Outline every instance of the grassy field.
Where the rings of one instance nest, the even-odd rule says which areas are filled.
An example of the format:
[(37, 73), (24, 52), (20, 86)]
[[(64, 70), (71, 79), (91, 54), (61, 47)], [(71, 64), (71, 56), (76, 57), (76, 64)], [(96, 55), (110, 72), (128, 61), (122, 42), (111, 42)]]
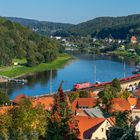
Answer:
[(72, 59), (72, 56), (71, 56), (67, 54), (61, 54), (57, 59), (52, 62), (48, 63), (42, 63), (38, 65), (33, 67), (28, 67), (23, 65), (21, 65), (27, 61), (23, 60), (14, 60), (14, 62), (18, 62), (20, 65), (8, 67), (4, 67), (3, 69), (0, 69), (0, 75), (8, 76), (9, 77), (15, 77), (31, 73), (35, 72), (46, 71), (44, 70), (54, 69), (63, 68), (64, 66), (68, 61)]

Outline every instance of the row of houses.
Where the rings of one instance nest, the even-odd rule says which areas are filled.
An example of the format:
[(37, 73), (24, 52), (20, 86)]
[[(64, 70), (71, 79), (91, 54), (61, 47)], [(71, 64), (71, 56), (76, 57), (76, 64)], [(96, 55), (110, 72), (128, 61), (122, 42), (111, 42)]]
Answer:
[[(82, 140), (105, 140), (107, 139), (107, 135), (109, 128), (114, 126), (115, 124), (115, 119), (109, 116), (107, 115), (109, 114), (104, 114), (100, 107), (101, 106), (97, 106), (98, 99), (97, 96), (93, 96), (89, 98), (79, 98), (75, 99), (70, 105), (70, 101), (69, 104), (75, 114), (75, 118), (78, 122), (79, 130), (80, 130), (80, 134), (79, 138)], [(126, 111), (130, 111), (131, 113), (132, 120), (134, 121), (137, 134), (140, 136), (140, 90), (138, 90), (133, 97), (129, 97), (128, 99), (120, 98), (115, 98), (111, 100), (112, 104), (109, 110), (110, 113), (119, 111), (121, 112)], [(44, 97), (40, 97), (32, 98), (32, 102), (33, 106), (40, 104), (44, 105), (45, 110), (51, 110), (54, 100), (53, 96), (46, 96)], [(19, 104), (20, 101), (25, 98), (30, 98), (23, 94), (19, 94), (12, 102), (13, 102), (13, 105), (15, 105)], [(12, 106), (2, 106), (4, 107), (0, 107), (0, 114), (2, 114), (8, 109), (12, 108)]]

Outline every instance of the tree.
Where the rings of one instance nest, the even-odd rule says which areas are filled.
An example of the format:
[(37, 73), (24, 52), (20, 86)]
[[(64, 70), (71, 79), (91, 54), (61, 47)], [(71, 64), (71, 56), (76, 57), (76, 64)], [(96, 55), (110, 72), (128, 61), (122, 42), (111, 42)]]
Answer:
[(79, 98), (88, 98), (89, 97), (89, 93), (86, 91), (80, 91), (79, 94)]
[(123, 98), (128, 99), (126, 98), (130, 97), (131, 93), (128, 91), (122, 91), (121, 93), (120, 91), (119, 98)]
[(18, 106), (15, 106), (6, 112), (5, 111), (4, 115), (0, 116), (0, 121), (2, 125), (2, 127), (0, 124), (0, 129), (2, 133), (0, 133), (0, 139), (4, 139), (9, 140), (9, 139), (14, 140), (39, 140), (37, 139), (41, 136), (44, 136), (47, 128), (46, 125), (47, 127), (46, 113), (43, 107), (44, 106), (39, 105), (33, 108), (31, 101), (28, 99), (24, 99), (26, 100), (22, 100)]
[(68, 96), (71, 103), (77, 98), (79, 98), (79, 93), (75, 92), (73, 92), (68, 95)]
[(7, 94), (1, 91), (0, 94), (0, 106), (4, 105), (2, 104), (9, 105), (10, 104), (10, 100)]
[(68, 104), (67, 97), (63, 92), (61, 85), (60, 86), (57, 93), (54, 97), (54, 104), (51, 111), (49, 112), (48, 119), (48, 126), (46, 138), (48, 140), (71, 140), (75, 139), (76, 140), (79, 134), (78, 123), (74, 118), (74, 115)]
[(112, 87), (114, 91), (119, 92), (121, 91), (121, 86), (120, 82), (116, 77), (112, 82), (111, 87)]

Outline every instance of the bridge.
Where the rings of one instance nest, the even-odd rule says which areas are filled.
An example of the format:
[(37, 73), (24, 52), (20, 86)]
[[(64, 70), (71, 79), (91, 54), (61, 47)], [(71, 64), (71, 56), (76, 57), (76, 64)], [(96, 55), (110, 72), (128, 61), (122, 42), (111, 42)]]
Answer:
[[(129, 90), (129, 89), (137, 86), (140, 85), (140, 74), (138, 74), (136, 75), (120, 79), (121, 86), (122, 90)], [(93, 93), (97, 94), (101, 91), (104, 90), (104, 89), (106, 85), (109, 85), (113, 82), (106, 82), (99, 84), (95, 84), (92, 86), (85, 88), (77, 90), (75, 90), (79, 92), (80, 91), (95, 92)], [(55, 92), (46, 94), (35, 96), (34, 96), (35, 98), (40, 97), (52, 96), (57, 93), (57, 91)], [(66, 94), (70, 94), (71, 93), (76, 91), (68, 90), (64, 90), (65, 95)]]
[[(136, 75), (120, 79), (121, 86), (122, 90), (131, 90), (135, 88), (136, 86), (140, 85), (140, 74), (138, 74)], [(103, 82), (105, 83), (98, 84), (94, 84), (93, 86), (81, 89), (77, 90), (80, 91), (91, 91), (95, 93), (96, 94), (97, 94), (101, 91), (104, 90), (104, 89), (106, 85), (110, 85), (112, 83), (110, 82)]]

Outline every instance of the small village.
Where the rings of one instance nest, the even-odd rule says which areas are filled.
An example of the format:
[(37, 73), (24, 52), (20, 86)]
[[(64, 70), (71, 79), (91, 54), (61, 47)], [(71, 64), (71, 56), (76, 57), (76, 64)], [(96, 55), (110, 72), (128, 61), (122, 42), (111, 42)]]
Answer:
[[(111, 84), (104, 87), (104, 90), (95, 93), (94, 91), (89, 90), (88, 92), (84, 91), (78, 91), (78, 90), (65, 94), (66, 98), (65, 98), (69, 108), (71, 109), (74, 115), (75, 120), (78, 122), (79, 133), (78, 138), (81, 140), (116, 140), (123, 137), (129, 138), (134, 137), (133, 134), (132, 130), (136, 130), (135, 131), (134, 135), (139, 137), (140, 139), (140, 95), (139, 82), (138, 84), (134, 83), (135, 88), (129, 88), (129, 92), (128, 90), (124, 90), (121, 86), (119, 80), (115, 79), (114, 79)], [(6, 103), (4, 103), (0, 109), (0, 115), (2, 115), (16, 106), (20, 105), (21, 101), (28, 99), (32, 102), (32, 106), (33, 108), (37, 106), (38, 105), (43, 105), (44, 110), (47, 111), (51, 111), (56, 101), (55, 102), (56, 98), (55, 95), (57, 95), (57, 101), (62, 93), (64, 94), (62, 90), (60, 93), (58, 88), (58, 92), (54, 95), (48, 95), (32, 97), (27, 96), (23, 94), (19, 94), (15, 99), (11, 100), (10, 106)], [(132, 87), (131, 82), (129, 87)], [(127, 131), (125, 130), (127, 127)], [(129, 129), (131, 130), (129, 133)]]

